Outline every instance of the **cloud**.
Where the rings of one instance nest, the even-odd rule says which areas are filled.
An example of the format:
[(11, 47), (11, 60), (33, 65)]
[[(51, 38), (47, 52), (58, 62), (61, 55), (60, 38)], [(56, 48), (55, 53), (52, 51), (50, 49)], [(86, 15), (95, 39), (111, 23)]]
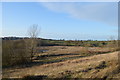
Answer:
[(72, 2), (67, 3), (69, 2), (63, 3), (64, 2), (59, 3), (61, 2), (57, 3), (58, 2), (54, 3), (55, 2), (51, 3), (50, 2), (48, 3), (41, 3), (42, 5), (52, 11), (61, 13), (65, 13), (69, 15), (71, 17), (85, 20), (89, 20), (96, 21), (108, 24), (111, 26), (117, 26), (118, 23), (117, 22), (118, 18), (117, 20), (118, 16), (118, 10), (117, 12), (118, 8), (118, 4), (114, 2), (98, 2), (100, 3), (94, 2), (76, 2), (72, 3), (74, 2), (70, 3)]

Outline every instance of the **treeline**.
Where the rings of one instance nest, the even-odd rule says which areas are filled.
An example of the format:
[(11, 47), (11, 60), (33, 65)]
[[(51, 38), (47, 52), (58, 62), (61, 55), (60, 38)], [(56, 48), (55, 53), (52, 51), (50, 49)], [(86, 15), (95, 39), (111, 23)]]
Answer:
[[(38, 40), (38, 46), (76, 46), (91, 47), (100, 47), (109, 46), (115, 44), (113, 45), (118, 44), (118, 41), (116, 40), (103, 41), (91, 40), (66, 40), (62, 39), (64, 40), (59, 40), (47, 39), (37, 38)], [(3, 42), (5, 40), (13, 40), (13, 41), (17, 40), (21, 40), (30, 39), (29, 37), (20, 37), (22, 38), (18, 37), (6, 37), (2, 38)]]
[(76, 46), (89, 47), (100, 47), (113, 46), (117, 46), (118, 42), (117, 40), (107, 41), (99, 41), (95, 40), (97, 41), (89, 40), (85, 40), (87, 41), (81, 40), (51, 40), (47, 39), (49, 40), (45, 39), (43, 39), (39, 41), (38, 45), (43, 46)]

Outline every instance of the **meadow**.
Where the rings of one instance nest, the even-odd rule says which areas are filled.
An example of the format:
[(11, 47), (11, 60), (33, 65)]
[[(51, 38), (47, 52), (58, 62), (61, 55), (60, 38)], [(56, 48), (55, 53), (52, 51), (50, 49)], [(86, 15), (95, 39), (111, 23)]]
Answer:
[[(104, 80), (115, 79), (119, 79), (120, 74), (119, 72), (119, 68), (118, 59), (119, 49), (117, 46), (117, 42), (115, 41), (75, 41), (55, 40), (46, 40), (48, 39), (39, 40), (36, 48), (36, 52), (32, 58), (32, 62), (30, 56), (30, 54), (26, 51), (25, 42), (26, 40), (21, 39), (23, 40), (3, 40), (3, 80), (8, 79), (14, 79), (19, 78), (25, 80), (31, 80), (35, 79), (37, 80), (39, 78), (44, 80), (45, 79), (56, 79), (58, 78), (66, 80), (66, 78), (72, 79), (76, 78), (80, 79), (80, 78), (84, 79), (88, 78), (89, 79), (97, 79), (101, 78)], [(8, 44), (9, 42), (9, 46)]]

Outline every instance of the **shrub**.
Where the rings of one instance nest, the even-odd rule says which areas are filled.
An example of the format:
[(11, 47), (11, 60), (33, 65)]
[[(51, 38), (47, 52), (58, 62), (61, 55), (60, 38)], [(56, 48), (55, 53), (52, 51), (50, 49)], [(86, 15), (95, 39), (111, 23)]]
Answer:
[(9, 66), (16, 65), (28, 62), (29, 60), (29, 55), (26, 50), (24, 40), (15, 40), (17, 41), (10, 40), (6, 40), (1, 43), (3, 43), (2, 46), (2, 63), (3, 67), (7, 66), (5, 67)]

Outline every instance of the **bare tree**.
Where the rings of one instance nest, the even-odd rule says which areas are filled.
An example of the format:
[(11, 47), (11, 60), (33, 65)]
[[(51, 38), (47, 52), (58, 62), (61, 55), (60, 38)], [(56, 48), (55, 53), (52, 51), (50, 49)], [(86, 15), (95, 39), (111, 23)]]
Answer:
[(109, 39), (107, 46), (109, 49), (109, 50), (113, 49), (111, 50), (118, 50), (118, 42), (115, 38), (115, 36), (110, 36)]
[(111, 41), (115, 40), (115, 36), (111, 36), (109, 37), (110, 41)]
[(32, 62), (32, 59), (34, 56), (37, 50), (36, 47), (37, 49), (37, 42), (38, 44), (37, 38), (40, 31), (38, 28), (38, 25), (37, 24), (33, 24), (28, 30), (28, 34), (30, 38), (31, 39), (28, 39), (26, 43), (27, 43), (26, 46), (27, 51), (30, 55), (31, 59)]
[(39, 32), (38, 25), (37, 24), (33, 24), (28, 30), (28, 35), (31, 36), (29, 37), (34, 39), (38, 37)]

